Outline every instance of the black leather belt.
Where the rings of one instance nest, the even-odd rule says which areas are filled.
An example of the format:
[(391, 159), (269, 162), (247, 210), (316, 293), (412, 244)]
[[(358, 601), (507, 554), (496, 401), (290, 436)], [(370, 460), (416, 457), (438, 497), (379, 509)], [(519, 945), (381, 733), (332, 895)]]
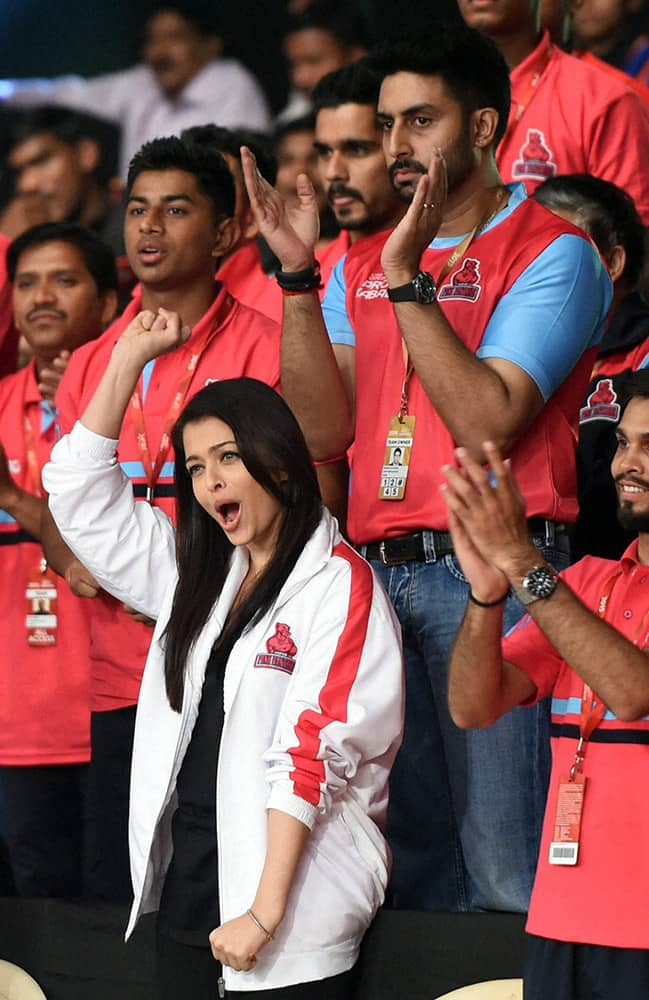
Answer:
[(416, 561), (434, 561), (454, 551), (450, 533), (430, 530), (426, 530), (410, 534), (391, 538), (378, 542), (374, 542), (361, 547), (361, 553), (369, 560), (379, 560), (385, 565), (392, 565), (405, 562)]
[[(453, 552), (453, 545), (450, 533), (432, 530), (424, 530), (414, 533), (390, 538), (379, 542), (372, 542), (358, 547), (361, 553), (367, 560), (378, 560), (384, 565), (394, 565), (412, 561), (433, 562)], [(528, 519), (529, 533), (535, 537), (542, 537), (546, 545), (554, 545), (556, 536), (566, 532), (566, 525), (538, 517)]]

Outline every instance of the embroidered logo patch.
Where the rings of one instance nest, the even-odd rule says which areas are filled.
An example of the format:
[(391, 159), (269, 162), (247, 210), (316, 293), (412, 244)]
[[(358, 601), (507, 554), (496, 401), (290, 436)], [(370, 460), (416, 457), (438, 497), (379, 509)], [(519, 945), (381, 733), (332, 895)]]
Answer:
[(373, 272), (360, 286), (356, 292), (356, 297), (371, 300), (388, 297), (387, 287), (387, 280), (383, 271)]
[(516, 179), (533, 179), (544, 180), (557, 174), (557, 166), (553, 159), (553, 155), (546, 142), (543, 131), (528, 128), (526, 141), (521, 147), (519, 154), (519, 159), (514, 162), (511, 175)]
[(437, 296), (438, 300), (459, 299), (467, 301), (476, 302), (481, 292), (479, 261), (474, 258), (465, 258), (458, 270), (452, 273), (447, 284), (442, 285)]
[(290, 634), (290, 627), (283, 623), (276, 623), (275, 632), (266, 642), (267, 653), (257, 654), (254, 664), (255, 668), (267, 668), (279, 670), (291, 675), (295, 667), (295, 657), (297, 653), (297, 647)]
[(619, 421), (620, 411), (620, 406), (617, 402), (617, 396), (611, 378), (603, 378), (598, 381), (594, 390), (587, 398), (585, 406), (580, 409), (580, 424), (596, 420), (604, 420), (615, 422)]

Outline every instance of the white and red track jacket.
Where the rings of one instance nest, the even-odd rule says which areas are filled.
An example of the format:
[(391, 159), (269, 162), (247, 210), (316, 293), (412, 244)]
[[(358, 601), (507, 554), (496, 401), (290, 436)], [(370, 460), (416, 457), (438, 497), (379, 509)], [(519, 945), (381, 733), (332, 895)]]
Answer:
[[(312, 829), (293, 884), (285, 916), (273, 940), (260, 953), (255, 968), (247, 974), (224, 970), (227, 990), (270, 989), (337, 975), (355, 964), (363, 934), (383, 900), (390, 860), (384, 837), (389, 773), (402, 736), (403, 680), (399, 627), (384, 591), (368, 564), (341, 538), (336, 522), (326, 510), (271, 610), (236, 642), (226, 666), (224, 685), (225, 718), (217, 774), (217, 821), (220, 909), (223, 922), (244, 913), (254, 899), (266, 855), (266, 809), (282, 809)], [(141, 913), (156, 911), (171, 855), (171, 819), (175, 806), (175, 782), (195, 724), (208, 657), (247, 570), (248, 557), (245, 548), (235, 549), (225, 585), (188, 659), (182, 712), (171, 711), (165, 694), (162, 638), (176, 583), (173, 525), (161, 511), (133, 500), (132, 486), (115, 461), (116, 442), (96, 435), (79, 424), (57, 444), (43, 474), (52, 512), (67, 543), (103, 586), (116, 597), (157, 620), (138, 705), (131, 783), (130, 824), (131, 868), (135, 898), (127, 935)]]

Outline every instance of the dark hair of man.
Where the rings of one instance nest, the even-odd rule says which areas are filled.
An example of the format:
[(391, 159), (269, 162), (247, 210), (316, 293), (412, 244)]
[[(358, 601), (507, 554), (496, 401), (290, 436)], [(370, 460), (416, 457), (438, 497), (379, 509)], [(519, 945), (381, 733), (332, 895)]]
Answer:
[(210, 123), (203, 125), (189, 127), (181, 132), (181, 139), (214, 149), (221, 153), (226, 153), (239, 160), (241, 146), (245, 145), (254, 153), (260, 172), (272, 184), (276, 183), (277, 163), (273, 150), (272, 142), (265, 134), (253, 130), (239, 129), (231, 129)]
[(305, 30), (316, 29), (328, 32), (343, 48), (364, 47), (368, 44), (368, 27), (364, 15), (352, 0), (313, 0), (300, 13), (289, 17), (284, 36)]
[(228, 574), (233, 547), (217, 522), (199, 505), (194, 497), (191, 478), (185, 466), (183, 431), (187, 425), (215, 416), (232, 429), (242, 461), (253, 478), (283, 505), (285, 512), (275, 553), (255, 587), (228, 622), (220, 641), (224, 643), (233, 632), (260, 619), (272, 606), (320, 519), (321, 503), (317, 480), (305, 441), (293, 414), (278, 394), (265, 384), (255, 379), (237, 378), (212, 383), (196, 394), (183, 411), (172, 432), (175, 456), (176, 500), (176, 557), (179, 576), (169, 620), (165, 633), (165, 677), (168, 700), (173, 710), (180, 711), (183, 699), (185, 666), (190, 652), (206, 622)]
[(576, 213), (576, 224), (590, 236), (604, 257), (617, 245), (623, 246), (626, 254), (626, 263), (622, 276), (632, 291), (637, 285), (643, 270), (645, 251), (644, 228), (632, 198), (624, 191), (611, 182), (585, 174), (572, 174), (549, 178), (534, 192), (533, 197), (550, 210), (568, 210)]
[(112, 123), (88, 114), (62, 107), (44, 104), (30, 109), (21, 110), (16, 113), (9, 132), (7, 152), (36, 135), (45, 134), (53, 136), (67, 146), (74, 147), (84, 139), (90, 138), (99, 145), (102, 155), (95, 174), (100, 183), (106, 183), (116, 172), (116, 152), (119, 129)]
[(35, 134), (46, 133), (51, 134), (67, 145), (74, 145), (81, 140), (89, 136), (88, 123), (87, 117), (69, 109), (50, 105), (42, 105), (21, 113), (17, 119), (11, 131), (10, 139), (12, 147), (21, 143)]
[(323, 109), (334, 109), (344, 104), (351, 103), (376, 107), (382, 78), (371, 66), (370, 60), (365, 57), (325, 75), (315, 87), (312, 96), (312, 102), (315, 113)]
[(620, 420), (623, 416), (626, 408), (633, 398), (642, 398), (649, 399), (649, 369), (645, 368), (627, 373), (616, 385), (617, 395), (618, 402), (620, 406)]
[(502, 139), (507, 126), (511, 100), (509, 70), (504, 58), (495, 43), (480, 32), (467, 26), (464, 22), (431, 21), (427, 20), (420, 30), (392, 43), (385, 43), (374, 52), (370, 60), (371, 67), (383, 77), (403, 72), (426, 76), (440, 77), (449, 93), (462, 107), (467, 117), (478, 108), (491, 107), (498, 111), (498, 125), (496, 131), (494, 146)]
[(129, 166), (126, 189), (126, 196), (130, 196), (135, 181), (141, 173), (151, 171), (179, 170), (193, 175), (200, 192), (212, 202), (215, 222), (233, 217), (235, 205), (235, 188), (233, 179), (226, 162), (220, 153), (208, 145), (172, 136), (155, 139), (143, 145), (132, 159)]
[(73, 245), (78, 249), (84, 260), (87, 269), (94, 279), (99, 294), (112, 290), (118, 290), (118, 275), (114, 256), (112, 250), (90, 230), (76, 223), (63, 222), (47, 222), (29, 228), (11, 242), (7, 250), (6, 261), (8, 275), (12, 284), (15, 279), (20, 257), (26, 250), (53, 242), (61, 242)]
[(159, 13), (175, 13), (192, 26), (201, 37), (208, 37), (220, 34), (221, 23), (217, 12), (219, 5), (210, 0), (147, 0), (142, 11), (146, 24)]

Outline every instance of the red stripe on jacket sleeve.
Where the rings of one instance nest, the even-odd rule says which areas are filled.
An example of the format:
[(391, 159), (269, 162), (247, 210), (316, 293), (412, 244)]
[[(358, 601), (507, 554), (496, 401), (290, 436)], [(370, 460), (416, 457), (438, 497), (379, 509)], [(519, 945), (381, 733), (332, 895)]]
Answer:
[(319, 696), (318, 710), (307, 709), (299, 715), (295, 729), (298, 739), (298, 745), (288, 750), (295, 768), (290, 774), (296, 795), (315, 806), (320, 801), (320, 788), (325, 779), (324, 762), (318, 758), (322, 730), (333, 721), (346, 722), (350, 692), (357, 675), (366, 638), (374, 584), (370, 567), (350, 546), (343, 542), (333, 548), (333, 555), (349, 563), (351, 571), (351, 584), (345, 625), (339, 637), (326, 679)]

